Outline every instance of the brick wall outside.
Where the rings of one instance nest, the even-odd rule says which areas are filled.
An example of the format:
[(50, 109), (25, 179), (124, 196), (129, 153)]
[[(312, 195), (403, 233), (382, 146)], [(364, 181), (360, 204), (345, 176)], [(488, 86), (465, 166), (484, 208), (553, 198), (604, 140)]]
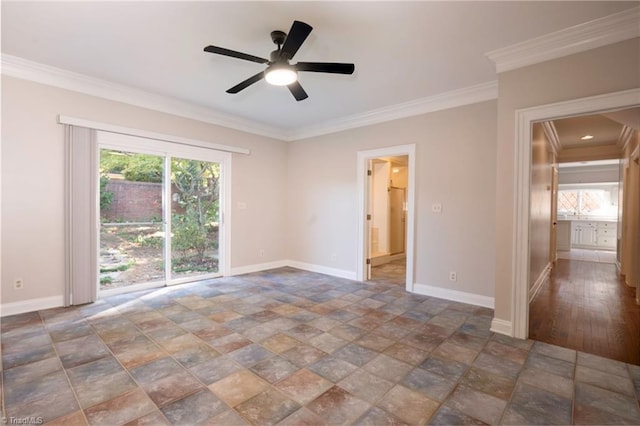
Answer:
[(101, 216), (102, 220), (117, 222), (127, 221), (138, 222), (150, 221), (152, 219), (158, 220), (162, 218), (162, 183), (157, 183), (137, 182), (121, 180), (110, 180), (106, 186), (106, 191), (111, 191), (114, 195), (111, 203), (109, 207), (101, 211)]

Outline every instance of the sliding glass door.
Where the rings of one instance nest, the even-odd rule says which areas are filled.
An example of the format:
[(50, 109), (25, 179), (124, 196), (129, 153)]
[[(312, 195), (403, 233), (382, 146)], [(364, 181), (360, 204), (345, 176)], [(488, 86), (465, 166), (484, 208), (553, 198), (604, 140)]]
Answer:
[(155, 149), (159, 146), (166, 149), (161, 151), (147, 149), (142, 145), (150, 145), (149, 140), (120, 135), (103, 134), (99, 141), (99, 201), (100, 223), (98, 235), (99, 245), (99, 293), (106, 295), (221, 276), (223, 230), (222, 223), (224, 158), (216, 161), (216, 153), (205, 149), (176, 147), (171, 144), (152, 141)]

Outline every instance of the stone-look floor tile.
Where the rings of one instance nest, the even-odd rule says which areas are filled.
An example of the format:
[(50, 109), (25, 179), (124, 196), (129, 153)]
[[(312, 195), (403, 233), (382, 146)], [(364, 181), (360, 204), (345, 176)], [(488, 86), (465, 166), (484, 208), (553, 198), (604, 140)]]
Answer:
[(515, 387), (515, 381), (486, 371), (478, 368), (472, 367), (459, 382), (462, 385), (481, 391), (499, 398), (505, 400), (509, 399)]
[(510, 402), (511, 410), (524, 416), (532, 421), (550, 424), (567, 424), (571, 423), (572, 409), (572, 400), (568, 398), (564, 398), (550, 392), (521, 383), (519, 383), (514, 392)]
[(359, 426), (378, 426), (382, 425), (395, 426), (409, 426), (409, 425), (397, 417), (377, 407), (373, 407), (365, 413), (355, 422), (352, 424)]
[(532, 351), (527, 360), (525, 365), (528, 367), (543, 370), (553, 374), (573, 380), (576, 366), (574, 363), (568, 362)]
[(428, 424), (431, 425), (447, 426), (452, 425), (487, 425), (484, 422), (466, 415), (463, 413), (453, 408), (443, 405), (442, 405), (430, 420)]
[(266, 390), (269, 386), (269, 383), (247, 370), (240, 370), (210, 385), (209, 388), (216, 396), (232, 407), (237, 405)]
[(251, 344), (235, 351), (228, 353), (227, 356), (233, 359), (240, 364), (246, 367), (249, 367), (258, 363), (259, 362), (274, 356), (275, 354), (269, 351), (263, 347), (257, 344)]
[(310, 370), (318, 374), (334, 383), (336, 383), (356, 370), (358, 367), (343, 360), (338, 359), (332, 356), (326, 356), (317, 362), (307, 367)]
[(470, 365), (475, 359), (480, 351), (479, 350), (457, 345), (446, 340), (435, 349), (432, 354), (440, 357), (441, 358), (449, 359)]
[(240, 416), (234, 409), (229, 409), (216, 416), (208, 422), (202, 423), (203, 424), (209, 424), (215, 426), (219, 425), (222, 426), (250, 426), (251, 424), (245, 419)]
[(334, 357), (348, 362), (354, 365), (361, 367), (362, 366), (374, 358), (378, 354), (374, 351), (366, 348), (355, 344), (350, 344), (332, 353)]
[(179, 374), (185, 370), (176, 362), (172, 358), (164, 357), (129, 370), (134, 379), (141, 385), (146, 385), (173, 374)]
[(487, 342), (486, 338), (476, 336), (459, 331), (457, 331), (451, 335), (448, 339), (449, 342), (456, 345), (466, 347), (470, 349), (481, 351)]
[(609, 411), (602, 410), (588, 405), (576, 404), (574, 408), (573, 417), (573, 424), (582, 425), (632, 425), (637, 426), (639, 421), (622, 417), (621, 417)]
[(188, 368), (192, 367), (203, 362), (208, 361), (219, 356), (220, 354), (208, 345), (203, 343), (193, 347), (192, 347), (176, 353), (173, 356), (179, 363)]
[(396, 342), (392, 340), (375, 334), (368, 334), (359, 339), (355, 341), (355, 343), (366, 348), (379, 352), (381, 352), (388, 348)]
[(636, 398), (609, 391), (592, 385), (581, 383), (576, 383), (575, 388), (575, 407), (586, 406), (609, 413), (640, 423), (640, 411), (638, 407), (638, 402)]
[(5, 416), (17, 418), (40, 417), (46, 422), (76, 411), (80, 408), (63, 371), (58, 371), (9, 387), (4, 384), (4, 400)]
[(329, 426), (326, 420), (322, 417), (316, 414), (304, 407), (303, 407), (298, 410), (280, 422), (279, 421), (278, 426)]
[(468, 365), (457, 361), (435, 356), (429, 356), (420, 364), (420, 368), (450, 379), (455, 380), (459, 379), (467, 371), (469, 367)]
[(347, 324), (342, 324), (330, 330), (329, 329), (329, 333), (339, 338), (350, 342), (358, 339), (367, 334), (367, 330), (362, 328)]
[(344, 379), (337, 383), (339, 387), (347, 391), (358, 398), (373, 404), (384, 395), (387, 391), (393, 387), (394, 383), (366, 371), (362, 369), (358, 369)]
[(430, 399), (424, 395), (400, 385), (395, 385), (377, 404), (377, 406), (410, 424), (424, 424), (435, 412), (440, 404)]
[(79, 410), (56, 419), (51, 421), (47, 421), (43, 419), (47, 423), (44, 423), (48, 426), (85, 426), (88, 424), (83, 411)]
[(5, 386), (9, 387), (33, 381), (41, 377), (62, 369), (59, 359), (55, 357), (51, 357), (38, 361), (27, 364), (25, 364), (3, 371), (2, 379)]
[(277, 356), (261, 361), (250, 368), (254, 373), (273, 384), (288, 377), (295, 372), (298, 371), (298, 367), (287, 360), (279, 356)]
[(455, 381), (449, 380), (444, 377), (419, 368), (416, 368), (406, 375), (401, 384), (408, 388), (421, 393), (433, 400), (441, 402), (449, 395), (456, 385)]
[(60, 358), (62, 363), (65, 368), (71, 368), (86, 363), (91, 362), (110, 355), (108, 347), (102, 342), (100, 338), (95, 335), (89, 335), (61, 342), (55, 344), (57, 352)]
[(319, 360), (328, 354), (312, 346), (304, 344), (299, 344), (294, 347), (280, 354), (282, 356), (297, 366), (301, 368), (313, 363)]
[[(522, 365), (514, 362), (503, 359), (490, 355), (484, 353), (480, 353), (473, 362), (473, 366), (507, 378), (515, 380), (518, 376), (523, 367)], [(527, 365), (536, 369), (536, 364)]]
[(88, 322), (84, 320), (79, 320), (81, 321), (65, 322), (46, 327), (53, 342), (59, 342), (89, 335), (95, 332)]
[(596, 386), (633, 397), (635, 393), (635, 390), (630, 378), (614, 375), (598, 370), (580, 365), (576, 367), (575, 381), (590, 384)]
[(97, 361), (81, 365), (77, 367), (67, 370), (67, 374), (77, 396), (82, 408), (87, 408), (99, 403), (106, 401), (124, 393), (131, 391), (137, 388), (136, 384), (125, 370), (120, 365), (114, 357), (106, 357)]
[(282, 333), (278, 333), (262, 341), (261, 345), (267, 349), (275, 353), (279, 354), (293, 348), (301, 343), (301, 342), (287, 335)]
[(289, 416), (300, 408), (299, 404), (288, 398), (278, 390), (271, 388), (242, 403), (234, 408), (237, 412), (251, 423), (255, 425), (273, 425)]
[(124, 426), (171, 426), (171, 424), (162, 413), (162, 412), (158, 410), (141, 417), (140, 417), (125, 424)]
[(2, 357), (2, 365), (4, 369), (10, 369), (19, 366), (54, 357), (57, 355), (52, 344), (48, 344), (46, 345), (20, 352), (7, 354), (3, 352)]
[(90, 425), (98, 425), (111, 426), (119, 424), (124, 424), (130, 421), (138, 418), (157, 410), (156, 406), (142, 389), (138, 389), (89, 408), (85, 410), (85, 414)]
[(139, 336), (136, 341), (128, 345), (122, 346), (112, 351), (125, 368), (129, 369), (166, 356), (166, 352), (144, 336)]
[(341, 322), (337, 320), (326, 317), (321, 317), (316, 319), (315, 319), (308, 324), (325, 332), (326, 332), (341, 324)]
[(561, 347), (542, 342), (535, 342), (533, 345), (531, 350), (536, 353), (571, 363), (576, 363), (576, 351), (571, 349)]
[(337, 337), (329, 333), (324, 333), (317, 335), (308, 340), (308, 343), (312, 345), (322, 351), (329, 354), (342, 347), (348, 344), (348, 341)]
[(534, 386), (538, 388), (543, 389), (565, 398), (572, 398), (574, 389), (574, 381), (564, 377), (558, 376), (545, 371), (533, 368), (525, 367), (521, 372), (518, 378), (518, 382)]
[(340, 387), (334, 386), (307, 405), (307, 408), (316, 414), (324, 418), (331, 425), (349, 423), (361, 416), (366, 410), (370, 408), (369, 404), (359, 399)]
[(492, 424), (497, 424), (501, 416), (506, 405), (506, 401), (500, 399), (464, 386), (458, 386), (449, 398), (445, 401), (445, 405), (461, 412), (472, 418), (478, 419), (485, 423)]
[(626, 364), (622, 362), (605, 358), (595, 355), (582, 352), (578, 352), (577, 359), (577, 364), (580, 366), (587, 367), (621, 377), (628, 378), (629, 374)]
[(412, 368), (410, 365), (389, 356), (381, 354), (363, 366), (363, 369), (378, 376), (393, 382), (400, 382), (404, 377)]
[(304, 405), (317, 397), (333, 386), (333, 383), (314, 373), (306, 369), (301, 369), (295, 373), (275, 385), (279, 390), (299, 404)]
[(200, 424), (209, 420), (227, 410), (227, 406), (208, 390), (204, 389), (162, 408), (162, 412), (171, 424), (179, 425)]
[(298, 340), (306, 342), (313, 337), (323, 333), (323, 331), (305, 323), (306, 324), (301, 324), (297, 326), (287, 330), (286, 333)]
[(494, 341), (490, 341), (484, 346), (483, 352), (503, 359), (506, 359), (519, 364), (523, 364), (527, 358), (528, 354), (528, 351), (499, 343)]
[(202, 363), (190, 368), (189, 371), (203, 383), (209, 385), (218, 381), (229, 375), (242, 369), (242, 367), (234, 361), (225, 356), (221, 356)]
[(218, 352), (223, 353), (229, 353), (249, 345), (253, 343), (252, 341), (246, 338), (241, 335), (236, 333), (233, 333), (213, 340), (208, 343), (215, 348)]
[(182, 334), (165, 340), (160, 343), (161, 345), (167, 352), (172, 354), (184, 351), (184, 350), (195, 347), (196, 347), (204, 342), (200, 339), (192, 334), (188, 333), (189, 334)]
[(502, 344), (511, 346), (522, 349), (527, 351), (531, 350), (535, 342), (531, 340), (520, 339), (500, 334), (493, 334), (490, 340), (495, 341)]
[(195, 379), (192, 375), (185, 371), (172, 374), (146, 385), (143, 385), (143, 388), (158, 407), (162, 407), (172, 402), (182, 398), (202, 388), (201, 383)]
[(422, 363), (429, 354), (429, 352), (410, 346), (400, 343), (395, 343), (386, 349), (383, 353), (404, 362), (414, 367)]

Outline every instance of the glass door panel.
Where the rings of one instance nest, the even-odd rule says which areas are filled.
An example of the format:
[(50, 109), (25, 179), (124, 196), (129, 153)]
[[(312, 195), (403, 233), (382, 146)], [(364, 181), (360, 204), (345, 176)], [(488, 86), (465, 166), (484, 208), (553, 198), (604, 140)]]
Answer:
[(201, 161), (174, 157), (171, 162), (171, 281), (184, 281), (185, 278), (213, 276), (219, 274), (220, 176), (220, 164), (216, 162)]
[(100, 149), (100, 189), (99, 193), (100, 223), (99, 242), (100, 246), (99, 265), (100, 290), (106, 290), (164, 281), (165, 277), (164, 257), (165, 229), (163, 219), (163, 178), (164, 158), (160, 156), (109, 149)]

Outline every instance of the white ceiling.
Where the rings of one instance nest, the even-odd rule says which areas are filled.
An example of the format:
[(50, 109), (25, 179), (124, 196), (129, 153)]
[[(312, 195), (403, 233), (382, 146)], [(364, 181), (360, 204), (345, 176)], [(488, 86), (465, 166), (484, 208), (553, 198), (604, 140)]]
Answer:
[[(268, 2), (54, 2), (2, 1), (2, 53), (144, 90), (286, 130), (293, 130), (496, 80), (495, 66), (484, 53), (637, 6), (637, 2), (590, 1), (548, 2), (398, 2)], [(269, 35), (275, 28), (287, 32), (293, 20), (301, 20), (313, 26), (314, 30), (292, 61), (353, 62), (357, 68), (352, 76), (302, 73), (299, 80), (309, 95), (307, 100), (297, 103), (286, 88), (270, 86), (262, 81), (235, 95), (226, 94), (225, 90), (263, 69), (264, 65), (202, 52), (205, 46), (211, 44), (267, 58), (274, 46)]]

